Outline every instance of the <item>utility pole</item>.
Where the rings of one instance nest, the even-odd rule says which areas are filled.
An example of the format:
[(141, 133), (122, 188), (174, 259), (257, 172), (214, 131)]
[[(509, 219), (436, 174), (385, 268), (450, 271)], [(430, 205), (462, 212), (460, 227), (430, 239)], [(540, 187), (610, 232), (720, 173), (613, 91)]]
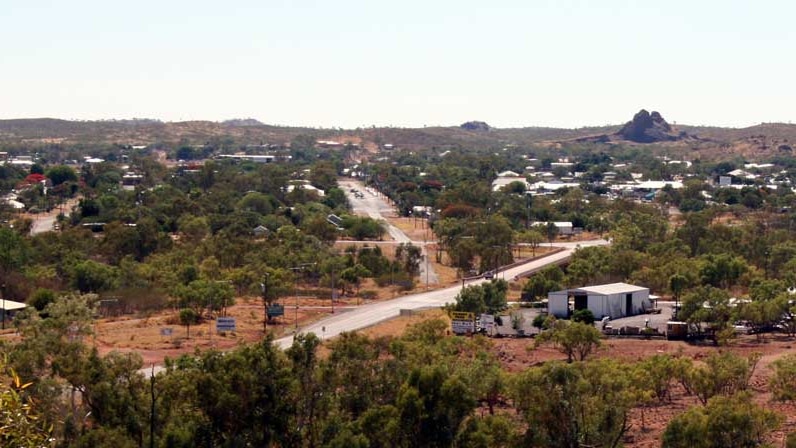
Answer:
[(150, 379), (151, 406), (150, 415), (150, 448), (154, 448), (155, 446), (155, 414), (156, 409), (155, 406), (155, 379), (154, 364), (152, 364), (152, 369)]
[(264, 308), (264, 334), (267, 335), (268, 308), (268, 289), (269, 273), (265, 272), (263, 283), (261, 284), (263, 304)]
[(425, 261), (426, 281), (426, 290), (430, 289), (429, 288), (429, 272), (428, 257), (428, 253), (426, 245), (426, 240), (424, 235), (423, 249)]
[(526, 229), (530, 228), (531, 209), (532, 201), (532, 196), (528, 193), (530, 192), (526, 192), (527, 211), (526, 222)]

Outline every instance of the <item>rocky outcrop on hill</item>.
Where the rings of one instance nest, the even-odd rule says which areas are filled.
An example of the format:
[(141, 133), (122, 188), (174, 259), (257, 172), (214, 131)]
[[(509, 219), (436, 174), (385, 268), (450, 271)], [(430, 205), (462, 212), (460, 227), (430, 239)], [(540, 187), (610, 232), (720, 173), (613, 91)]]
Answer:
[(485, 132), (491, 130), (490, 126), (486, 123), (481, 121), (470, 121), (465, 123), (460, 126), (463, 129), (470, 131), (476, 131)]
[(632, 120), (625, 124), (622, 128), (616, 135), (626, 140), (641, 143), (649, 143), (678, 140), (687, 136), (683, 133), (675, 133), (667, 122), (658, 112), (654, 111), (651, 113), (643, 109), (634, 116)]

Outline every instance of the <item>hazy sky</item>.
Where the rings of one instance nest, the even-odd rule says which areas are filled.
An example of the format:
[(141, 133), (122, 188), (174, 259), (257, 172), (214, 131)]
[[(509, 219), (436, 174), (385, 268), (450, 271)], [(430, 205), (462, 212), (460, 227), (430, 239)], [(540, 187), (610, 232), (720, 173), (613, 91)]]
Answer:
[(796, 2), (756, 0), (583, 1), (499, 0), (348, 0), (80, 1), (0, 0), (0, 118), (53, 117), (70, 119), (157, 118), (170, 121), (196, 119), (219, 120), (249, 116), (271, 124), (319, 126), (326, 127), (456, 125), (469, 120), (481, 120), (498, 127), (537, 126), (573, 127), (623, 123), (641, 108), (660, 111), (667, 120), (679, 123), (739, 126), (775, 121), (788, 122), (794, 118), (796, 67)]

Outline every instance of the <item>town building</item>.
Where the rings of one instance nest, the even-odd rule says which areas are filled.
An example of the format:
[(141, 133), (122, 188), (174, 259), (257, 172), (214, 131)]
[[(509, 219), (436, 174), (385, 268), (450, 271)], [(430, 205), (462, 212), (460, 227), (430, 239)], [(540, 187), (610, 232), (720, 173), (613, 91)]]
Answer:
[(608, 317), (612, 319), (640, 314), (644, 313), (653, 308), (653, 303), (650, 297), (649, 288), (623, 283), (608, 284), (589, 286), (552, 292), (548, 293), (548, 312), (558, 318), (566, 318), (576, 311), (584, 309), (589, 309), (597, 319)]

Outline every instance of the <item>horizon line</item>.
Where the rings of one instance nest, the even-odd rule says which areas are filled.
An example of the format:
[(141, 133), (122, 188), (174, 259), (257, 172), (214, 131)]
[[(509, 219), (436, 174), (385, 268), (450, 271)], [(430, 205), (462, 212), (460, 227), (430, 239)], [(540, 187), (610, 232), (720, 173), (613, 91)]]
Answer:
[[(175, 124), (195, 122), (204, 122), (218, 124), (223, 124), (230, 121), (238, 121), (252, 120), (256, 121), (262, 126), (290, 128), (304, 128), (316, 130), (337, 130), (350, 131), (379, 128), (394, 129), (452, 128), (460, 128), (463, 124), (473, 122), (484, 122), (492, 129), (503, 130), (537, 128), (568, 130), (574, 130), (596, 128), (616, 127), (623, 126), (631, 120), (622, 123), (604, 124), (591, 124), (572, 127), (568, 126), (550, 125), (496, 126), (491, 125), (487, 120), (470, 120), (457, 124), (445, 125), (439, 124), (425, 125), (398, 125), (370, 124), (351, 127), (297, 124), (281, 124), (267, 123), (257, 118), (251, 117), (236, 117), (217, 120), (200, 118), (169, 120), (159, 118), (147, 117), (115, 118), (64, 118), (49, 116), (40, 116), (38, 117), (20, 117), (8, 118), (0, 117), (0, 121), (47, 120), (57, 120), (75, 123), (106, 122), (139, 121), (144, 122), (148, 121), (166, 124)], [(791, 121), (781, 121), (759, 122), (742, 126), (711, 124), (685, 124), (666, 120), (670, 125), (700, 128), (714, 128), (739, 130), (764, 125), (793, 125)]]

